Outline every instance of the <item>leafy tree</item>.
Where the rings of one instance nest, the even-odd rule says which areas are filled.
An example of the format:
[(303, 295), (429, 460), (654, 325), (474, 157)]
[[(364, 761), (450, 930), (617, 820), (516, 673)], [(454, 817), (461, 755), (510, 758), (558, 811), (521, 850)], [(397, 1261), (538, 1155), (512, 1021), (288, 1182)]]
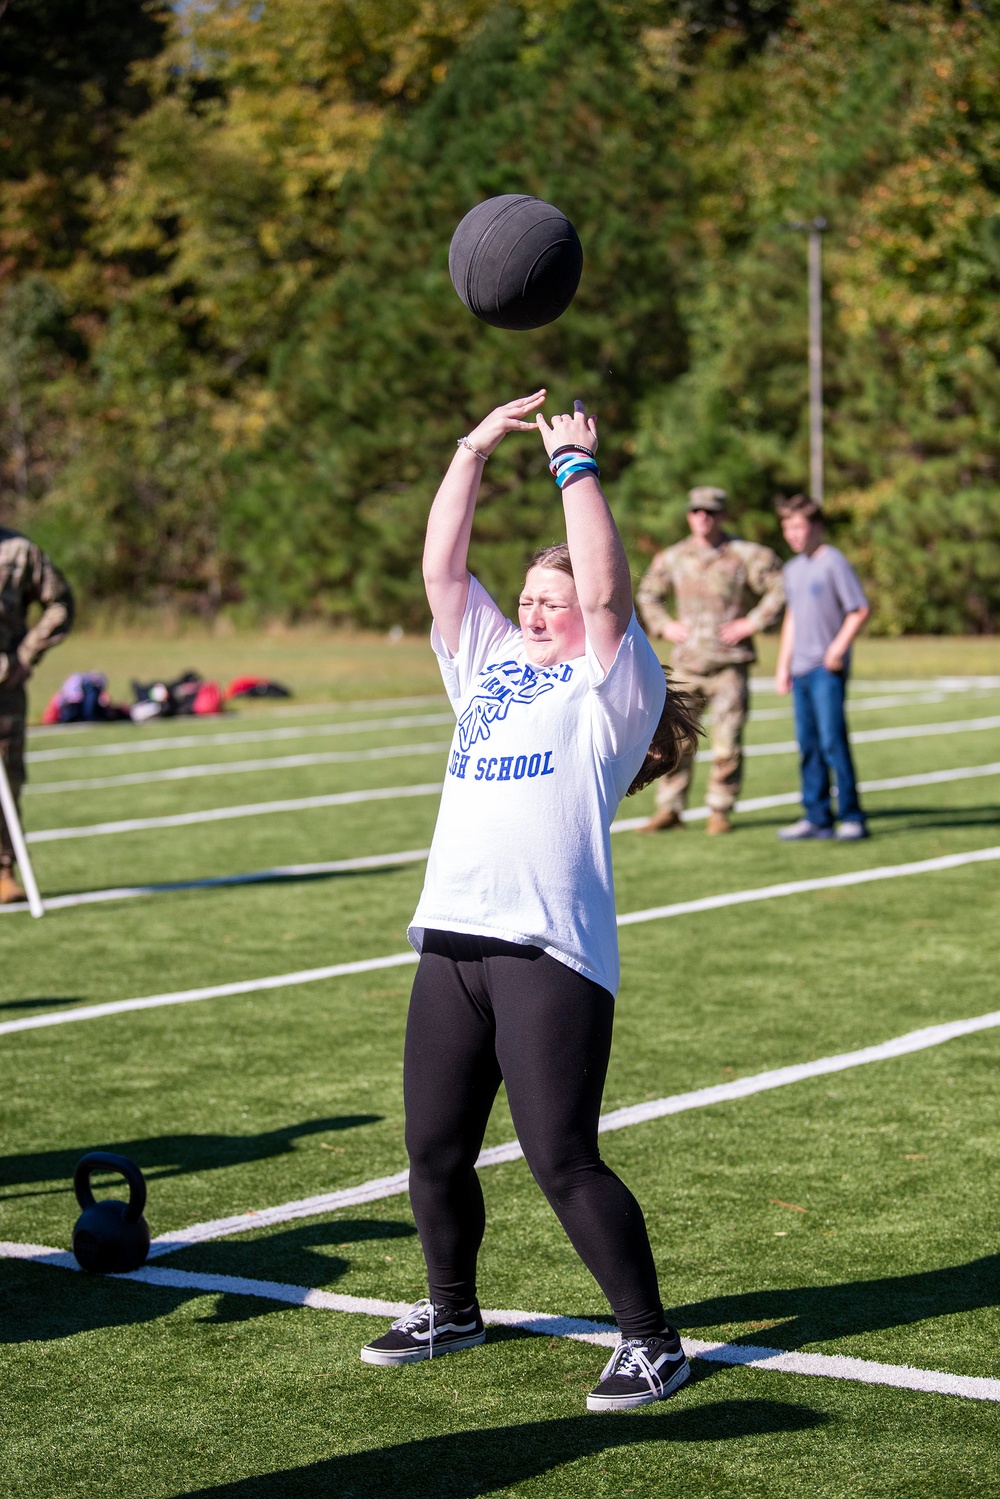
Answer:
[(826, 240), (825, 385), (828, 498), (840, 536), (873, 587), (876, 629), (995, 629), (1000, 592), (997, 402), (997, 245), (1000, 113), (994, 88), (1000, 40), (995, 24), (977, 6), (800, 0), (793, 26), (734, 76), (725, 40), (711, 49), (686, 98), (685, 138), (699, 191), (700, 273), (685, 286), (684, 311), (692, 348), (691, 369), (670, 388), (651, 393), (642, 412), (635, 463), (624, 485), (632, 533), (649, 548), (679, 529), (684, 490), (693, 482), (720, 482), (733, 492), (745, 532), (776, 540), (770, 497), (805, 485), (808, 452), (804, 247), (779, 230), (782, 222), (824, 214), (832, 226)]
[[(611, 477), (621, 469), (634, 406), (648, 383), (670, 381), (684, 365), (685, 347), (671, 292), (671, 246), (682, 235), (683, 173), (671, 151), (669, 116), (644, 93), (613, 7), (598, 0), (573, 0), (549, 26), (517, 6), (497, 8), (422, 108), (401, 127), (390, 130), (367, 171), (351, 184), (342, 229), (343, 267), (307, 306), (278, 361), (275, 398), (279, 415), (232, 511), (232, 544), (240, 548), (246, 592), (271, 607), (311, 608), (370, 621), (422, 621), (425, 609), (419, 575), (420, 536), (427, 506), (458, 435), (501, 398), (546, 384), (556, 406), (581, 394), (607, 419), (601, 466)], [(477, 323), (460, 304), (447, 275), (451, 230), (475, 201), (514, 190), (552, 200), (570, 213), (586, 248), (584, 278), (575, 303), (559, 322), (531, 333), (508, 334)], [(476, 563), (488, 585), (511, 597), (528, 551), (559, 528), (553, 489), (537, 442), (508, 441), (489, 464), (476, 534)]]
[(388, 109), (407, 108), (431, 86), (476, 8), (476, 0), (425, 5), (416, 0), (361, 0), (318, 6), (303, 0), (219, 0), (185, 8), (170, 18), (164, 46), (129, 75), (149, 106), (116, 140), (116, 170), (89, 180), (87, 250), (71, 278), (73, 309), (86, 334), (86, 362), (79, 368), (55, 480), (31, 519), (34, 531), (56, 547), (90, 596), (168, 599), (213, 611), (227, 595), (227, 563), (218, 543), (227, 490), (226, 459), (232, 448), (251, 446), (269, 418), (270, 398), (265, 379), (271, 348), (286, 334), (302, 296), (338, 263), (338, 192), (346, 171), (364, 163)]
[(79, 250), (87, 229), (87, 187), (92, 174), (110, 170), (122, 124), (147, 106), (149, 96), (130, 76), (134, 62), (154, 55), (162, 44), (162, 20), (147, 0), (8, 0), (0, 15), (0, 282), (23, 270), (65, 266)]

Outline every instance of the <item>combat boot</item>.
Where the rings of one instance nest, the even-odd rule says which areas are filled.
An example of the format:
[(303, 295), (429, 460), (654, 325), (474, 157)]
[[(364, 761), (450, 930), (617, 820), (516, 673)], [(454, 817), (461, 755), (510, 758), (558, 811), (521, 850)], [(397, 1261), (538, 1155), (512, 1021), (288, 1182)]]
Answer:
[(727, 812), (714, 810), (709, 813), (707, 821), (706, 832), (710, 835), (720, 835), (732, 831), (732, 823)]
[(679, 812), (672, 810), (659, 810), (636, 831), (643, 832), (652, 832), (680, 828), (684, 826), (683, 818)]
[(0, 866), (0, 905), (12, 904), (25, 901), (27, 897), (24, 889), (14, 875), (12, 868), (5, 866)]

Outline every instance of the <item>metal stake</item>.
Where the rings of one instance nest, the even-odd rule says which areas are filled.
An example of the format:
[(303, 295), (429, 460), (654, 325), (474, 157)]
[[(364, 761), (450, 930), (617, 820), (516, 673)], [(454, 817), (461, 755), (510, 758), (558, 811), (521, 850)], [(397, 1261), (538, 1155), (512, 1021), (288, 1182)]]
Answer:
[(9, 832), (16, 860), (22, 876), (31, 914), (35, 919), (44, 916), (44, 907), (34, 875), (5, 766), (0, 757), (0, 807)]

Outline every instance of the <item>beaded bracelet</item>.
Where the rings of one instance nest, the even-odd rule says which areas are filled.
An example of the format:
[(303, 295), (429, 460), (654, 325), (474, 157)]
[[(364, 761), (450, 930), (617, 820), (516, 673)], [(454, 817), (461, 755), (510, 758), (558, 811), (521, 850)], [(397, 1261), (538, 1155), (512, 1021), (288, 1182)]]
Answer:
[(463, 446), (485, 462), (488, 461), (490, 455), (485, 454), (476, 448), (471, 444), (465, 435), (457, 440), (456, 446)]

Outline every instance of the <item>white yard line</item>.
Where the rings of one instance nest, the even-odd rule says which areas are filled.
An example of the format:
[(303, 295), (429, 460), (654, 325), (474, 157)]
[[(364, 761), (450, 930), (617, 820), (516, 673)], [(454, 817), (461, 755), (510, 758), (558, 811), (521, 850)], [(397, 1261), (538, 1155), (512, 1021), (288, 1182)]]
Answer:
[[(443, 752), (449, 748), (449, 740), (431, 743), (388, 746), (359, 751), (328, 752), (266, 757), (243, 761), (215, 762), (109, 776), (30, 782), (24, 787), (24, 794), (54, 794), (176, 781), (237, 773), (282, 770), (329, 764), (349, 764)], [(946, 694), (939, 693), (879, 698), (852, 704), (852, 712), (942, 702)], [(749, 716), (751, 721), (787, 721), (791, 716), (790, 708), (753, 710)], [(701, 759), (711, 759), (711, 752), (702, 752)]]
[[(199, 824), (266, 814), (299, 811), (356, 803), (435, 794), (441, 789), (440, 782), (420, 785), (331, 794), (327, 796), (287, 799), (154, 817), (122, 820), (35, 831), (25, 835), (29, 844)], [(977, 719), (861, 731), (850, 736), (853, 744), (928, 737), (1000, 729), (1000, 716)], [(772, 744), (746, 746), (744, 753), (748, 757), (762, 757), (796, 753), (798, 747), (794, 740)], [(710, 761), (713, 755), (708, 750), (698, 753), (698, 761)]]
[(415, 964), (418, 959), (413, 951), (400, 953), (267, 977), (100, 1004), (44, 1014), (0, 1023), (0, 1034), (127, 1012), (288, 987), (359, 973)]
[(408, 758), (447, 751), (451, 741), (389, 746), (359, 751), (326, 752), (262, 758), (235, 762), (217, 762), (111, 776), (26, 783), (23, 794), (46, 794), (84, 791), (134, 785), (176, 781), (238, 773), (279, 770), (329, 764), (352, 764), (396, 758)]
[[(990, 1402), (1000, 1402), (1000, 1380), (882, 1363), (839, 1355), (830, 1355), (707, 1341), (685, 1337), (682, 1342), (688, 1356), (716, 1363), (803, 1376), (831, 1378)], [(245, 1296), (311, 1309), (391, 1319), (409, 1310), (409, 1304), (328, 1292), (316, 1288), (245, 1277), (146, 1266), (136, 1271), (108, 1279), (129, 1281), (164, 1290), (176, 1290), (193, 1295), (208, 1294)], [(488, 1325), (509, 1327), (545, 1337), (558, 1337), (604, 1347), (616, 1346), (619, 1334), (605, 1322), (511, 1309), (483, 1309), (483, 1319)], [(0, 1242), (0, 1256), (71, 1271), (80, 1270), (72, 1255), (44, 1245)]]
[[(416, 955), (409, 951), (380, 957), (232, 983), (80, 1007), (0, 1022), (0, 1035), (58, 1025), (132, 1011), (298, 985), (351, 974), (416, 963)], [(928, 873), (942, 872), (978, 863), (1000, 860), (1000, 845), (892, 866), (884, 866), (720, 894), (617, 916), (619, 927), (788, 896)]]
[(143, 740), (120, 741), (88, 746), (71, 746), (27, 752), (25, 759), (31, 763), (45, 763), (74, 759), (127, 755), (206, 746), (265, 742), (325, 736), (379, 732), (392, 729), (437, 726), (454, 723), (455, 715), (451, 710), (437, 713), (326, 724), (316, 724), (247, 731), (234, 731)]
[[(727, 1082), (618, 1109), (601, 1117), (599, 1132), (613, 1132), (664, 1117), (751, 1096), (819, 1076), (825, 1076), (935, 1047), (960, 1037), (1000, 1026), (1000, 1011), (982, 1016), (926, 1027), (874, 1045), (849, 1052), (759, 1073)], [(149, 1254), (155, 1258), (204, 1242), (405, 1194), (408, 1189), (408, 1174), (405, 1170), (353, 1186), (258, 1210), (253, 1210), (163, 1233), (153, 1240)], [(517, 1140), (482, 1150), (476, 1168), (517, 1161), (524, 1156)]]
[(26, 835), (26, 843), (40, 843), (230, 820), (275, 813), (295, 812), (378, 801), (440, 794), (441, 782), (434, 782), (401, 787), (375, 788), (363, 791), (354, 791), (220, 808), (155, 817), (114, 821), (71, 827), (35, 831)]
[[(370, 871), (419, 862), (427, 858), (430, 850), (425, 848), (339, 860), (279, 866), (247, 873), (139, 886), (116, 887), (52, 897), (45, 902), (46, 911), (71, 908), (110, 901), (190, 891), (241, 886), (318, 876)], [(27, 905), (0, 906), (0, 915), (26, 911)]]
[[(1000, 688), (1000, 675), (984, 675), (980, 676), (945, 676), (889, 680), (869, 679), (851, 679), (850, 686), (851, 692), (906, 692), (936, 689), (952, 693), (981, 689), (986, 690)], [(751, 678), (751, 685), (756, 692), (775, 694), (774, 677), (769, 675), (758, 675)]]
[[(866, 793), (897, 790), (991, 776), (1000, 774), (1000, 761), (979, 766), (965, 767), (859, 782), (859, 790)], [(734, 811), (742, 813), (751, 812), (798, 804), (801, 799), (800, 791), (753, 798), (740, 799), (735, 805)], [(648, 816), (617, 820), (611, 827), (612, 832), (633, 831), (644, 826), (648, 820)], [(684, 811), (684, 821), (705, 820), (712, 810), (705, 805)]]
[[(47, 911), (117, 900), (203, 889), (232, 887), (301, 877), (362, 871), (422, 861), (430, 851), (425, 848), (340, 860), (278, 866), (252, 872), (189, 880), (100, 889), (46, 898)], [(858, 788), (864, 792), (888, 791), (1000, 775), (1000, 761), (984, 765), (950, 769), (861, 782)], [(800, 793), (796, 791), (763, 797), (743, 799), (736, 803), (735, 811), (743, 813), (794, 805), (800, 801)], [(645, 816), (617, 820), (611, 827), (612, 834), (633, 831), (644, 826), (649, 817)], [(711, 810), (705, 805), (685, 811), (685, 821), (704, 820)], [(25, 904), (0, 906), (0, 915), (15, 915), (28, 911)]]
[[(856, 699), (849, 699), (847, 707), (849, 715), (856, 712), (935, 704), (946, 700), (947, 696), (943, 691), (924, 693), (916, 693)], [(749, 714), (749, 721), (774, 721), (793, 717), (792, 703), (788, 702), (785, 707), (770, 709), (752, 709)]]

